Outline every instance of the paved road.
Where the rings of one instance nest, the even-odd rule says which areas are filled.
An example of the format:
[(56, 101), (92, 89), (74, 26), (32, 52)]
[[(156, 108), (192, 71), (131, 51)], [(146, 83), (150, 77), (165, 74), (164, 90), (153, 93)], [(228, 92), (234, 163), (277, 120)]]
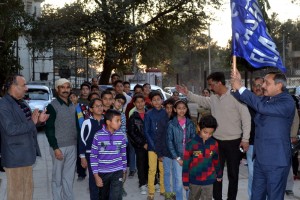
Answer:
[[(51, 187), (51, 175), (52, 163), (51, 158), (49, 154), (49, 146), (46, 138), (44, 132), (40, 132), (38, 135), (38, 139), (41, 150), (42, 156), (38, 158), (36, 163), (33, 168), (34, 182), (34, 200), (52, 200)], [(147, 195), (141, 195), (139, 191), (138, 184), (138, 180), (136, 174), (133, 179), (127, 179), (125, 186), (128, 196), (122, 199), (127, 200), (141, 200), (146, 199)], [(238, 195), (237, 200), (247, 200), (247, 169), (242, 162), (240, 166), (239, 187)], [(87, 180), (80, 182), (76, 180), (74, 182), (74, 192), (76, 200), (84, 200), (89, 199), (88, 183)], [(0, 173), (0, 200), (5, 200), (6, 194), (6, 178), (5, 173)], [(300, 181), (295, 181), (294, 189), (295, 197), (287, 197), (284, 199), (300, 199)], [(226, 171), (225, 167), (224, 182), (223, 197), (226, 197), (228, 183), (227, 178)], [(158, 194), (156, 194), (156, 200), (163, 200), (164, 198)]]

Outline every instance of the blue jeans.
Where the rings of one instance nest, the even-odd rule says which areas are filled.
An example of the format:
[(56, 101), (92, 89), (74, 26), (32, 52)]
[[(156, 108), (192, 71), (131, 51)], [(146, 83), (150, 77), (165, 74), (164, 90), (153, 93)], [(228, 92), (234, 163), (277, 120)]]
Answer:
[[(164, 181), (165, 189), (167, 193), (174, 192), (176, 191), (175, 180), (175, 176), (176, 172), (174, 167), (172, 163), (172, 161), (173, 159), (166, 157), (165, 156), (163, 160), (164, 176)], [(171, 175), (172, 177), (172, 181), (173, 191), (171, 188)]]
[(183, 191), (182, 174), (182, 165), (181, 167), (176, 159), (173, 159), (172, 161), (173, 167), (175, 170), (175, 178), (176, 194), (176, 200), (183, 200)]
[(251, 145), (250, 145), (248, 150), (246, 154), (248, 167), (248, 193), (249, 199), (251, 199), (251, 195), (253, 178), (254, 160), (252, 160), (253, 156), (253, 147), (255, 146)]

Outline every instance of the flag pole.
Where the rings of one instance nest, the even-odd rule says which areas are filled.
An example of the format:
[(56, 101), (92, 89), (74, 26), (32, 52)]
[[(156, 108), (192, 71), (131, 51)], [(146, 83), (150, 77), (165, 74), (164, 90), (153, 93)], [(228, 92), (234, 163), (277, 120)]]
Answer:
[(236, 64), (236, 57), (237, 56), (233, 55), (232, 66), (233, 72), (235, 75), (237, 67)]

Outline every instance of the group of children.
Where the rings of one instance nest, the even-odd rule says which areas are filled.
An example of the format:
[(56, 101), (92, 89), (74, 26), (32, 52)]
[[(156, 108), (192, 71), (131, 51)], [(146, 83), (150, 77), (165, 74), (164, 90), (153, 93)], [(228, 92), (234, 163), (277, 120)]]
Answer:
[(99, 199), (108, 200), (106, 199), (117, 200), (122, 199), (122, 189), (124, 181), (126, 177), (127, 161), (126, 156), (126, 145), (129, 141), (135, 149), (137, 171), (141, 193), (145, 195), (148, 193), (148, 200), (154, 199), (155, 188), (155, 184), (158, 168), (159, 176), (160, 194), (165, 196), (165, 199), (175, 199), (180, 200), (184, 198), (184, 190), (187, 199), (207, 199), (212, 199), (212, 185), (214, 181), (221, 181), (222, 175), (219, 163), (217, 142), (211, 137), (218, 124), (213, 116), (207, 116), (202, 118), (196, 128), (195, 124), (191, 120), (188, 106), (186, 102), (180, 99), (176, 101), (169, 99), (164, 102), (161, 93), (157, 91), (150, 92), (149, 97), (152, 105), (151, 109), (147, 110), (145, 98), (142, 93), (137, 93), (133, 96), (132, 101), (134, 106), (128, 116), (127, 124), (125, 114), (120, 111), (126, 100), (123, 95), (116, 95), (114, 99), (111, 91), (103, 91), (100, 98), (91, 99), (89, 106), (91, 117), (83, 122), (81, 129), (81, 138), (79, 146), (79, 150), (82, 166), (89, 168), (89, 183), (92, 200), (92, 194)]

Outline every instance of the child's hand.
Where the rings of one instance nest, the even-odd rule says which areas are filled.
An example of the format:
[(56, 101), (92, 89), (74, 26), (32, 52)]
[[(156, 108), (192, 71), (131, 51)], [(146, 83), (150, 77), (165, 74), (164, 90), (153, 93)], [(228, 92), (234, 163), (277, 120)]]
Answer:
[(124, 170), (122, 179), (123, 183), (125, 183), (127, 175), (127, 171), (125, 171)]
[(86, 158), (81, 158), (81, 165), (85, 170), (87, 167), (87, 162)]
[(181, 159), (176, 161), (180, 164), (178, 165), (182, 166), (183, 164), (183, 160)]
[(217, 182), (221, 182), (222, 180), (222, 178), (217, 178)]
[(188, 186), (184, 186), (184, 190), (187, 190), (185, 191), (189, 190), (189, 187)]
[(146, 151), (148, 148), (148, 144), (146, 144), (143, 146)]
[(162, 162), (163, 162), (164, 157), (159, 157), (158, 160)]
[(103, 182), (101, 178), (98, 174), (94, 174), (94, 176), (97, 187), (103, 187)]

